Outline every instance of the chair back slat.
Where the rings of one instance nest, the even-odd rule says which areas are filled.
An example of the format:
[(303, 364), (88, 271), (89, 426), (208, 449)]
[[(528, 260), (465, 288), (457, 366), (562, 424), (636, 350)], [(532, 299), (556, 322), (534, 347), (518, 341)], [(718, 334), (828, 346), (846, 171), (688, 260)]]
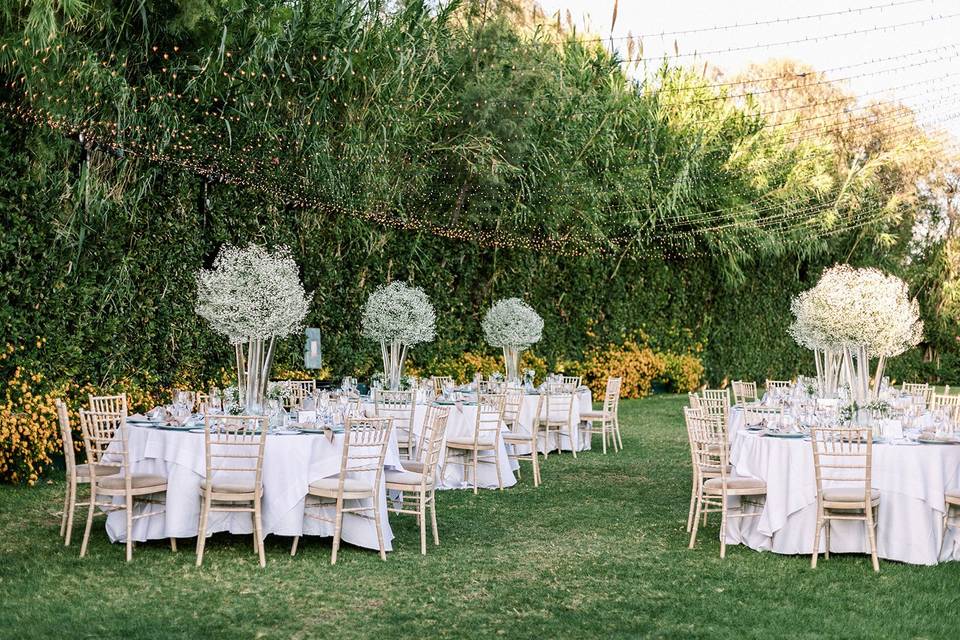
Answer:
[(448, 376), (431, 376), (431, 380), (433, 384), (435, 394), (439, 396), (443, 393), (444, 386), (453, 385), (454, 381), (452, 377)]
[(205, 455), (206, 478), (210, 487), (214, 482), (237, 484), (259, 488), (262, 482), (262, 471), (264, 451), (270, 420), (265, 416), (220, 416), (206, 415), (204, 421)]
[(338, 476), (340, 492), (342, 492), (345, 480), (353, 474), (374, 472), (374, 481), (372, 487), (378, 487), (382, 478), (384, 462), (393, 425), (393, 419), (389, 417), (363, 418), (347, 417), (343, 438), (343, 450), (340, 471)]
[(477, 415), (474, 433), (474, 444), (484, 441), (488, 443), (491, 439), (496, 443), (500, 436), (503, 419), (506, 397), (502, 394), (478, 394)]
[(789, 390), (794, 386), (794, 382), (791, 380), (777, 380), (765, 379), (765, 387), (768, 392), (772, 389)]
[(523, 404), (524, 394), (521, 390), (514, 389), (506, 392), (504, 395), (504, 408), (503, 419), (509, 426), (514, 427), (519, 419)]
[(129, 454), (127, 444), (127, 437), (126, 416), (125, 412), (114, 413), (80, 410), (80, 417), (87, 460), (93, 470), (95, 465), (108, 465), (122, 468), (125, 475), (129, 475)]
[(445, 407), (436, 407), (429, 415), (430, 419), (429, 436), (426, 440), (422, 459), (426, 484), (433, 484), (443, 451), (443, 446), (451, 408)]
[(416, 403), (416, 391), (404, 391), (378, 390), (375, 396), (375, 416), (381, 418), (392, 418), (392, 430), (405, 434), (408, 438), (412, 432), (414, 423)]
[(58, 398), (55, 403), (61, 435), (67, 476), (69, 478), (75, 474), (76, 462), (76, 454), (72, 430), (69, 419), (69, 413), (66, 404)]
[(122, 413), (127, 414), (128, 408), (126, 393), (117, 395), (97, 396), (90, 394), (89, 399), (90, 411), (98, 413)]
[(719, 475), (726, 486), (728, 458), (729, 454), (727, 433), (725, 421), (721, 415), (703, 413), (689, 408), (684, 408), (684, 414), (687, 427), (693, 463), (700, 473)]
[(822, 497), (824, 489), (847, 486), (863, 492), (864, 500), (869, 504), (872, 485), (872, 450), (873, 436), (871, 428), (856, 428), (816, 427), (811, 430), (811, 441), (813, 452), (818, 495)]
[(758, 400), (756, 382), (737, 380), (731, 383), (734, 399), (734, 404), (741, 405)]
[(615, 414), (618, 408), (622, 383), (622, 378), (618, 377), (610, 377), (607, 381), (605, 394), (603, 411), (607, 414)]
[(574, 396), (561, 385), (552, 385), (549, 389), (541, 395), (537, 414), (541, 422), (547, 423), (551, 426), (568, 425), (572, 419)]

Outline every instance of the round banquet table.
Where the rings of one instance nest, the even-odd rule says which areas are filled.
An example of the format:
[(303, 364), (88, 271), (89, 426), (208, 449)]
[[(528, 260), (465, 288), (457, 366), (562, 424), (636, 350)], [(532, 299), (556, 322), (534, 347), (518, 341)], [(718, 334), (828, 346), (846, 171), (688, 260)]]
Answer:
[[(133, 540), (195, 537), (198, 532), (201, 501), (200, 485), (205, 476), (204, 434), (182, 430), (127, 424), (127, 429), (131, 471), (137, 474), (156, 474), (168, 478), (165, 514), (134, 521)], [(338, 475), (342, 461), (343, 434), (335, 434), (331, 441), (326, 435), (301, 433), (296, 435), (267, 435), (262, 473), (263, 487), (262, 510), (263, 536), (271, 534), (287, 536), (307, 535), (333, 536), (334, 523), (304, 516), (304, 500), (311, 482)], [(342, 540), (354, 545), (374, 549), (379, 548), (373, 519), (346, 513), (342, 525)], [(253, 534), (253, 525), (250, 513), (210, 512), (206, 535), (224, 531), (236, 534)], [(112, 542), (126, 541), (125, 517), (122, 512), (112, 512), (107, 519), (107, 533)], [(386, 549), (391, 550), (392, 533), (388, 519), (385, 489), (381, 482), (380, 510)], [(391, 434), (384, 465), (387, 469), (401, 469), (400, 458), (395, 435)], [(323, 515), (332, 520), (335, 510), (332, 505)], [(137, 506), (137, 514), (152, 506)], [(347, 507), (356, 501), (346, 501)]]
[[(946, 492), (960, 486), (960, 446), (947, 444), (878, 444), (873, 445), (872, 486), (880, 492), (876, 532), (879, 557), (912, 564), (933, 565), (941, 561), (960, 560), (960, 543), (953, 528), (943, 535)], [(817, 513), (816, 483), (812, 446), (808, 438), (786, 439), (762, 436), (744, 429), (732, 430), (731, 462), (737, 475), (760, 478), (768, 484), (766, 500), (758, 517), (727, 520), (727, 544), (743, 544), (753, 549), (784, 554), (811, 554)], [(835, 521), (831, 525), (831, 553), (870, 553), (863, 521)], [(821, 535), (820, 552), (825, 550), (825, 539)]]
[[(477, 406), (468, 402), (450, 404), (436, 404), (450, 409), (447, 427), (446, 436), (463, 437), (473, 437), (477, 416)], [(438, 475), (438, 488), (445, 489), (472, 488), (472, 479), (459, 464), (444, 465), (446, 451), (445, 447), (440, 456), (441, 464)], [(573, 404), (572, 421), (578, 451), (589, 449), (591, 444), (579, 428), (581, 411), (589, 411), (592, 407), (590, 390), (579, 390)], [(539, 399), (538, 394), (524, 394), (517, 431), (529, 434), (532, 430)], [(508, 452), (510, 447), (501, 440), (499, 445), (500, 477), (505, 488), (517, 484), (513, 473), (519, 466), (517, 462), (509, 459)], [(570, 440), (566, 433), (559, 434), (551, 433), (549, 440), (541, 438), (538, 444), (541, 453), (558, 450), (571, 450)], [(497, 471), (491, 463), (478, 465), (478, 486), (488, 488), (498, 488)], [(415, 410), (413, 430), (416, 441), (422, 432), (428, 405), (424, 403), (417, 403)], [(512, 452), (521, 455), (529, 454), (530, 446), (515, 446)], [(374, 411), (374, 403), (364, 403), (364, 410)], [(506, 432), (505, 425), (502, 430)]]

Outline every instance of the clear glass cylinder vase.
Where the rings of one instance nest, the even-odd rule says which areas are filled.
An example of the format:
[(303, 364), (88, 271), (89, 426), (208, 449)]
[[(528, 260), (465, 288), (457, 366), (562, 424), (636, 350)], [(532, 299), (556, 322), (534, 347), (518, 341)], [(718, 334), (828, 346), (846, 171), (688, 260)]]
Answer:
[(519, 365), (521, 349), (517, 347), (503, 347), (503, 351), (505, 370), (505, 379), (509, 382), (519, 382)]
[(388, 390), (399, 390), (401, 386), (403, 367), (407, 349), (405, 345), (397, 341), (389, 342), (381, 341), (384, 370), (384, 376)]

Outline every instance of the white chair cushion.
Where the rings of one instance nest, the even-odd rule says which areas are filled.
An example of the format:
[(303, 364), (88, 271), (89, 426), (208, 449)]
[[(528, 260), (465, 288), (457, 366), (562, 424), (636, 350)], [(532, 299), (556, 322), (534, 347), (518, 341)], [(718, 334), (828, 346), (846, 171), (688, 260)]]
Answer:
[[(448, 447), (457, 448), (473, 448), (474, 444), (474, 440), (473, 437), (451, 437), (447, 439), (446, 443)], [(480, 440), (478, 443), (478, 448), (492, 449), (494, 446), (493, 441), (488, 441)]]
[(416, 473), (423, 473), (426, 467), (426, 466), (423, 462), (415, 461), (411, 461), (405, 460), (401, 462), (403, 470)]
[[(336, 476), (332, 478), (325, 478), (312, 482), (309, 486), (311, 492), (318, 492), (327, 495), (336, 495), (339, 484), (339, 480)], [(348, 478), (344, 480), (344, 494), (358, 494), (373, 495), (373, 490), (369, 483), (356, 479)]]
[(385, 481), (390, 484), (399, 484), (420, 486), (424, 476), (422, 473), (407, 471), (397, 471), (387, 470), (385, 473)]
[[(827, 502), (838, 502), (863, 503), (865, 498), (863, 490), (855, 487), (839, 487), (835, 488), (827, 488), (823, 490), (823, 499)], [(871, 502), (880, 499), (880, 492), (875, 489), (871, 489)]]
[[(98, 465), (93, 465), (97, 468), (95, 470), (98, 478), (114, 475), (120, 472), (120, 468), (113, 466), (100, 464)], [(79, 478), (89, 478), (91, 474), (90, 469), (91, 465), (87, 464), (78, 464), (76, 467), (76, 473)]]
[[(149, 474), (135, 474), (131, 476), (131, 485), (133, 489), (138, 489), (156, 486), (161, 487), (167, 483), (166, 478), (162, 476)], [(109, 490), (123, 490), (125, 487), (125, 478), (115, 475), (107, 477), (102, 480), (98, 480), (98, 486), (102, 487)]]
[[(221, 483), (215, 481), (212, 486), (213, 493), (224, 493), (247, 494), (254, 493), (255, 488), (253, 483)], [(203, 480), (200, 485), (201, 491), (205, 491), (207, 488), (207, 481)]]
[[(764, 481), (756, 478), (738, 477), (727, 477), (727, 487), (728, 491), (761, 490), (765, 490), (766, 486)], [(705, 489), (712, 493), (718, 493), (722, 491), (722, 478), (717, 477), (708, 479), (704, 484)]]
[(945, 495), (948, 503), (956, 504), (960, 504), (960, 488), (955, 490), (947, 491)]
[(607, 415), (601, 410), (599, 411), (580, 411), (580, 417), (585, 420), (599, 420), (603, 419)]

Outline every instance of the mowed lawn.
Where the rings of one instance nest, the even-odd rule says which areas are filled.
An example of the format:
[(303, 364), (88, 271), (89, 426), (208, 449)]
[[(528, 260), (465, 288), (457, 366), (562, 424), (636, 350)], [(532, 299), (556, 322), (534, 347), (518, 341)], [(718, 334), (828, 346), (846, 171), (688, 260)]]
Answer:
[(960, 563), (921, 568), (882, 561), (880, 576), (873, 573), (865, 556), (835, 556), (811, 571), (808, 557), (779, 556), (734, 546), (722, 562), (718, 556), (718, 521), (703, 530), (696, 550), (688, 550), (685, 523), (689, 494), (689, 456), (681, 412), (685, 397), (661, 396), (621, 403), (624, 453), (551, 456), (543, 467), (544, 485), (534, 490), (527, 472), (518, 486), (505, 491), (447, 491), (439, 494), (440, 547), (432, 547), (422, 558), (413, 517), (392, 516), (395, 551), (382, 563), (375, 552), (346, 546), (335, 567), (329, 565), (330, 541), (308, 538), (296, 558), (289, 557), (290, 538), (268, 537), (266, 569), (258, 568), (249, 537), (214, 536), (208, 544), (203, 568), (194, 568), (194, 540), (182, 540), (175, 555), (163, 541), (137, 546), (132, 564), (124, 563), (122, 546), (109, 544), (99, 519), (88, 558), (78, 558), (78, 544), (65, 549), (57, 536), (63, 485), (61, 477), (32, 488), (0, 486), (0, 636), (8, 638), (386, 638), (415, 637), (599, 638), (656, 637), (776, 638), (781, 637), (960, 638)]

